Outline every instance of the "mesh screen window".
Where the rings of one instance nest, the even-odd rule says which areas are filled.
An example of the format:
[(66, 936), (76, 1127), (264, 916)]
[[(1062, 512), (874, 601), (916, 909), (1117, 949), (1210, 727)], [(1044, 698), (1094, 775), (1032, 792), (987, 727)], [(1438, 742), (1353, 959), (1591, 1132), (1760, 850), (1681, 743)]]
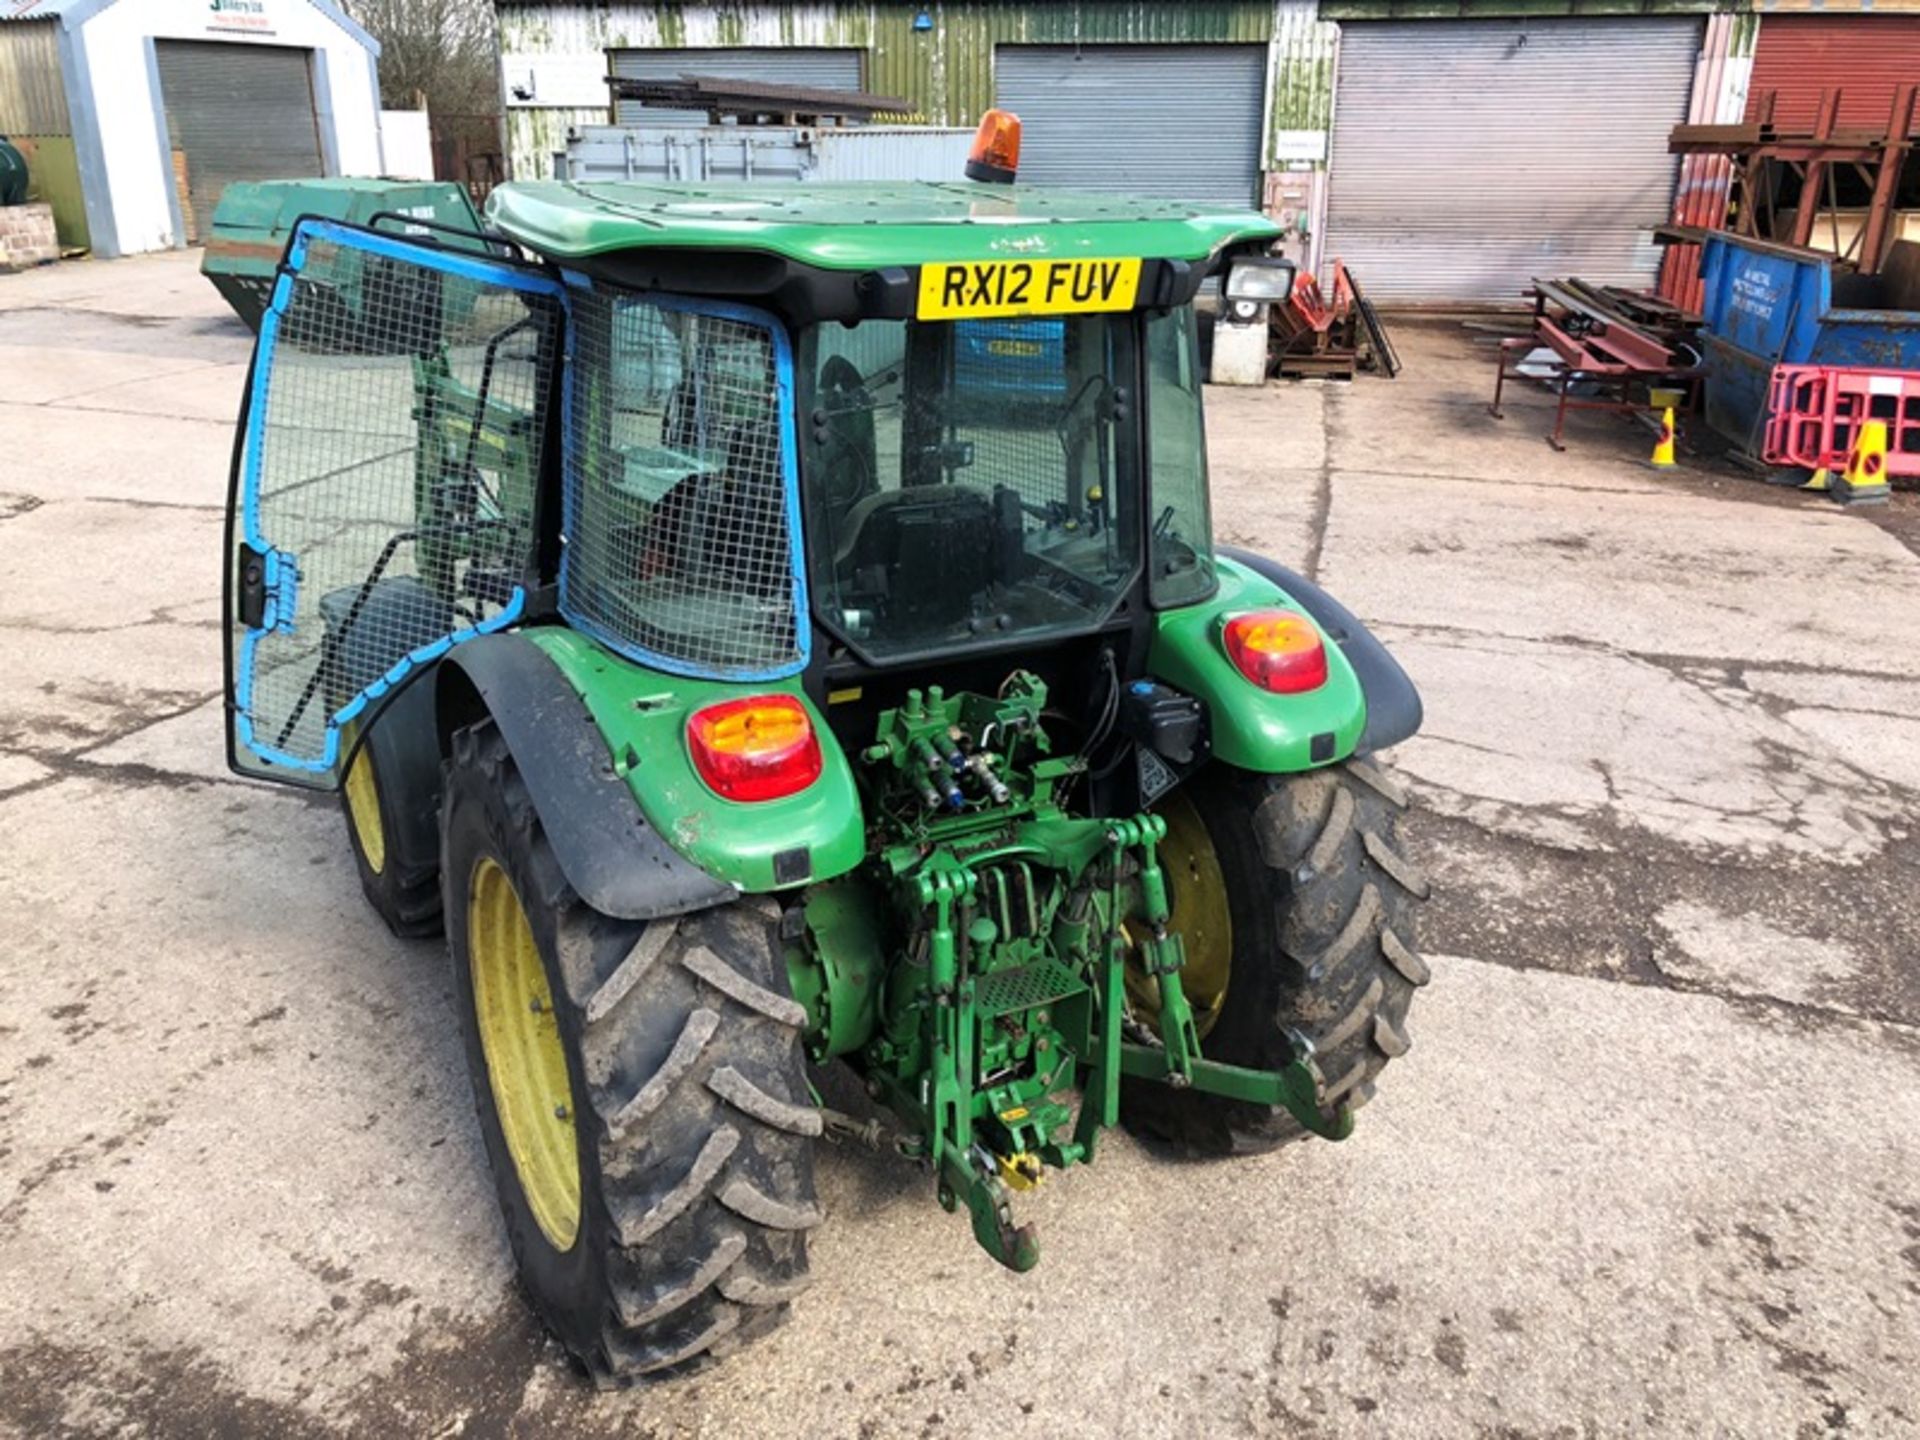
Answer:
[[(559, 309), (557, 296), (520, 289), (504, 268), (418, 258), (382, 238), (321, 226), (305, 241), (284, 310), (263, 334), (249, 426), (244, 520), (247, 543), (265, 556), (267, 607), (256, 630), (236, 616), (238, 746), (284, 770), (328, 771), (340, 757), (339, 732), (417, 658), (455, 638), (509, 622), (520, 606), (533, 545), (533, 495)], [(505, 284), (480, 278), (491, 270), (506, 273)]]
[(638, 660), (682, 673), (731, 678), (765, 678), (794, 672), (805, 662), (805, 622), (793, 550), (791, 457), (785, 452), (791, 369), (783, 338), (768, 321), (735, 309), (689, 308), (595, 291), (572, 296), (571, 434), (566, 464), (565, 546), (562, 564), (562, 606), (569, 619)]

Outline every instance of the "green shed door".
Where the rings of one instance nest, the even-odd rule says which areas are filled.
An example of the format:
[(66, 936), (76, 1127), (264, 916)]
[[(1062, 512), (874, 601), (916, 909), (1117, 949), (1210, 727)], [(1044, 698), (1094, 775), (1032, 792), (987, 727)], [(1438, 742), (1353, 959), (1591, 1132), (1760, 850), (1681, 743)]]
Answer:
[(234, 181), (307, 178), (325, 174), (312, 85), (310, 50), (229, 43), (159, 40), (156, 49), (176, 188), (189, 243), (198, 243), (211, 231), (214, 209), (225, 186)]
[[(689, 74), (770, 84), (854, 91), (862, 89), (862, 51), (851, 48), (766, 48), (720, 47), (700, 49), (614, 50), (611, 54), (612, 73), (621, 77), (668, 81)], [(663, 108), (632, 101), (618, 101), (615, 122), (622, 125), (705, 125), (709, 121), (706, 112)]]
[(1020, 177), (1021, 181), (1216, 203), (1237, 208), (1253, 206), (1258, 198), (1266, 56), (1264, 45), (1160, 45), (1000, 46), (995, 49), (995, 103), (1022, 118)]

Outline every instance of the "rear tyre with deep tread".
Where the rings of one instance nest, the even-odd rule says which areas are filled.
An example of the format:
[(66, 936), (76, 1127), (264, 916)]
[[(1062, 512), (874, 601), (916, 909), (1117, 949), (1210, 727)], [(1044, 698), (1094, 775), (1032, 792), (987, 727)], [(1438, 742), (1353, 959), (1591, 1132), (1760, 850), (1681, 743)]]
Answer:
[[(1396, 817), (1408, 805), (1404, 788), (1372, 760), (1360, 760), (1292, 776), (1261, 776), (1215, 764), (1189, 782), (1225, 878), (1233, 931), (1232, 960), (1226, 1000), (1201, 1049), (1211, 1059), (1267, 1070), (1286, 1063), (1291, 1032), (1312, 1042), (1323, 1108), (1359, 1107), (1371, 1098), (1380, 1070), (1410, 1048), (1406, 1017), (1414, 994), (1430, 973), (1416, 946), (1415, 907), (1428, 893), (1426, 877), (1399, 846)], [(1286, 1110), (1130, 1081), (1123, 1092), (1123, 1118), (1130, 1127), (1196, 1155), (1264, 1153), (1309, 1133)], [(1182, 877), (1168, 875), (1176, 893)]]
[[(778, 1325), (807, 1278), (806, 1233), (821, 1221), (813, 1180), (813, 1149), (822, 1121), (808, 1091), (800, 1040), (804, 1011), (791, 997), (777, 941), (778, 907), (766, 897), (749, 897), (706, 912), (651, 922), (619, 920), (591, 909), (567, 884), (504, 741), (490, 719), (454, 735), (442, 819), (447, 930), (477, 1107), (519, 1277), (538, 1315), (599, 1386), (612, 1387), (688, 1369)], [(504, 1139), (475, 1008), (469, 906), (472, 877), (489, 858), (507, 872), (541, 957), (571, 1085), (580, 1197), (578, 1227), (566, 1251), (559, 1250), (537, 1222)]]

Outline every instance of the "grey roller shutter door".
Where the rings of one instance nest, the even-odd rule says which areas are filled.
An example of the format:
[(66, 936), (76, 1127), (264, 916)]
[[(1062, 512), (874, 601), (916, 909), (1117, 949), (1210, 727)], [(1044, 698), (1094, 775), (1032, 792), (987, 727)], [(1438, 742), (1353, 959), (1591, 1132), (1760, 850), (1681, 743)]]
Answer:
[[(691, 74), (786, 85), (854, 91), (862, 88), (861, 51), (857, 49), (694, 48), (690, 49), (619, 50), (612, 53), (612, 73), (623, 77), (659, 80)], [(616, 123), (624, 125), (707, 125), (707, 112), (673, 110), (620, 100), (616, 105)]]
[(1263, 46), (1089, 45), (1080, 47), (999, 46), (994, 55), (996, 104), (1017, 114), (1022, 122), (1020, 181), (1150, 195), (1246, 207), (1257, 202), (1267, 50)]
[(312, 89), (311, 51), (230, 43), (160, 40), (155, 43), (171, 148), (178, 169), (183, 157), (189, 188), (181, 206), (190, 241), (199, 241), (210, 231), (215, 207), (225, 186), (233, 181), (313, 177), (325, 174)]
[(1684, 120), (1701, 36), (1700, 20), (1683, 18), (1348, 23), (1341, 32), (1325, 255), (1346, 261), (1373, 299), (1408, 301), (1516, 301), (1532, 277), (1575, 277), (1646, 288), (1656, 281), (1660, 254), (1647, 232), (1669, 216), (1677, 162), (1666, 150), (1670, 127)]

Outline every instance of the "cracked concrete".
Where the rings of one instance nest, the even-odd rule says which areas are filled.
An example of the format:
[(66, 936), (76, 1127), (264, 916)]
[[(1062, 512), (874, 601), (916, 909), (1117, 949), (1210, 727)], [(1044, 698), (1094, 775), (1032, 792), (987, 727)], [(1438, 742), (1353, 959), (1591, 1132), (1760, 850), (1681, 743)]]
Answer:
[(1394, 626), (1383, 628), (1428, 695), (1430, 722), (1401, 760), (1408, 771), (1431, 787), (1438, 808), (1479, 818), (1491, 827), (1599, 848), (1610, 844), (1620, 822), (1713, 855), (1788, 853), (1846, 861), (1870, 858), (1910, 812), (1910, 794), (1812, 738), (1788, 717), (1777, 717), (1714, 661), (1692, 662), (1500, 637), (1442, 636)]
[(1666, 904), (1653, 917), (1666, 938), (1655, 946), (1653, 962), (1662, 973), (1701, 989), (1741, 991), (1753, 982), (1748, 957), (1764, 953), (1769, 959), (1764, 996), (1791, 1004), (1829, 1008), (1844, 1004), (1844, 985), (1858, 974), (1861, 962), (1851, 947), (1842, 940), (1821, 939), (1784, 930), (1753, 914), (1730, 914), (1691, 898)]
[(1436, 977), (1412, 1012), (1413, 1053), (1392, 1067), (1351, 1142), (1214, 1167), (1176, 1164), (1119, 1137), (1096, 1169), (1055, 1180), (1025, 1203), (1046, 1237), (1047, 1261), (1026, 1278), (995, 1270), (912, 1170), (863, 1152), (825, 1151), (814, 1287), (783, 1331), (741, 1361), (632, 1396), (584, 1391), (515, 1299), (473, 1124), (441, 949), (392, 941), (365, 911), (330, 802), (235, 781), (222, 765), (218, 569), (229, 432), (246, 342), (184, 255), (53, 267), (0, 281), (0, 365), (34, 378), (0, 405), (0, 854), (0, 1275), (0, 1434), (1155, 1435), (1896, 1435), (1920, 1433), (1920, 991), (1913, 972), (1920, 913), (1920, 565), (1914, 497), (1862, 516), (1694, 463), (1665, 476), (1641, 469), (1647, 439), (1623, 421), (1576, 416), (1566, 455), (1544, 445), (1545, 405), (1523, 389), (1498, 423), (1483, 413), (1492, 359), (1475, 331), (1404, 324), (1405, 377), (1209, 395), (1217, 532), (1309, 570), (1383, 633), (1424, 688), (1429, 726), (1394, 757), (1421, 802), (1405, 838), (1435, 879), (1424, 935)]

